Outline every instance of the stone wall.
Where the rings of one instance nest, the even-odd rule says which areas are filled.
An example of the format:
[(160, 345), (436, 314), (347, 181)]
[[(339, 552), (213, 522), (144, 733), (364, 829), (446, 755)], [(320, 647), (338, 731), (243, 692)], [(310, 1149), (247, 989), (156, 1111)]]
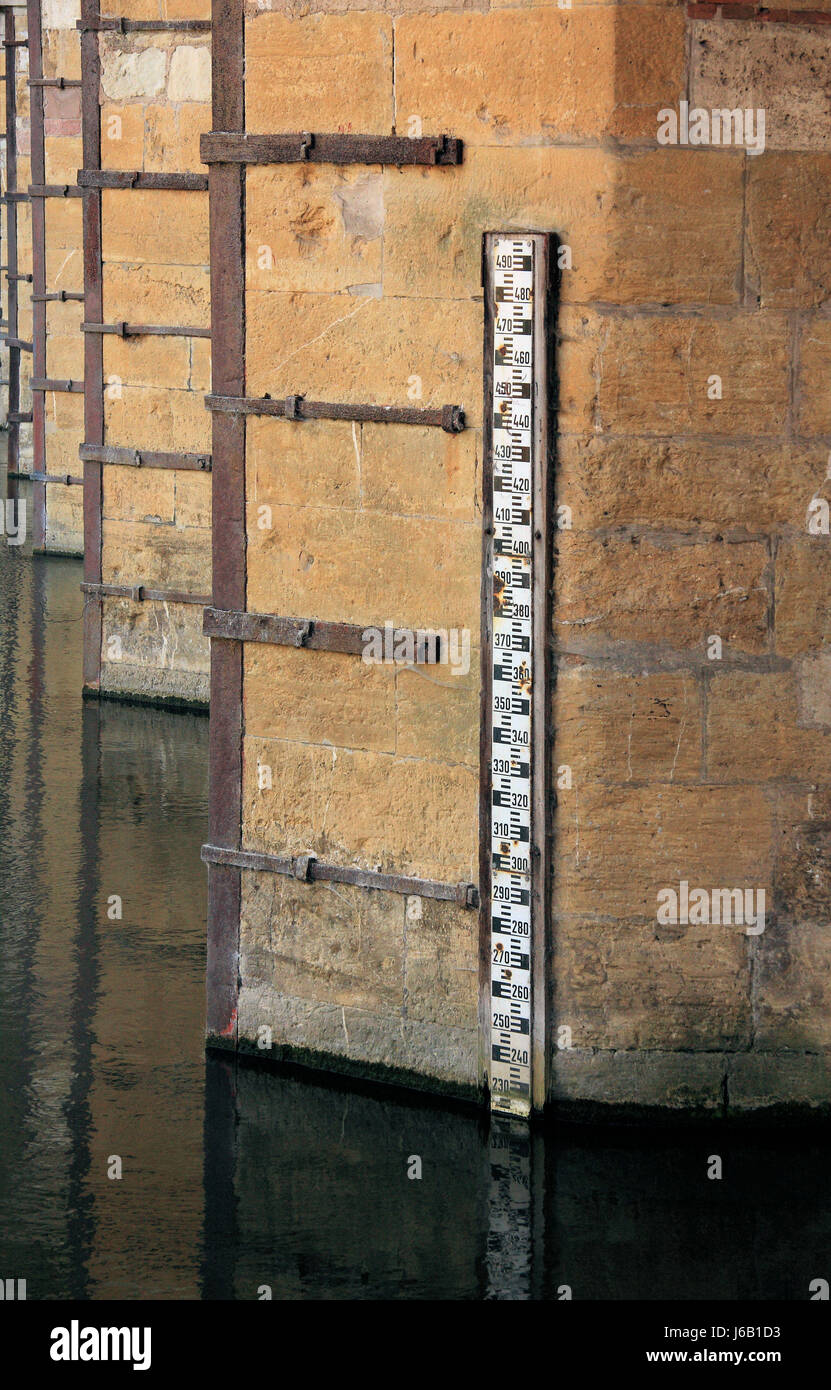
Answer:
[[(827, 920), (829, 680), (828, 399), (828, 59), (831, 31), (816, 15), (668, 4), (431, 6), (384, 4), (370, 10), (315, 3), (247, 8), (245, 121), (250, 132), (314, 130), (461, 135), (465, 162), (455, 170), (317, 165), (249, 168), (246, 179), (246, 392), (390, 404), (460, 402), (472, 427), (457, 439), (414, 427), (257, 419), (247, 425), (246, 465), (248, 609), (356, 623), (468, 628), (474, 647), (469, 677), (436, 681), (400, 667), (365, 667), (356, 656), (245, 645), (242, 848), (451, 880), (477, 880), (482, 341), (481, 236), (488, 229), (552, 230), (561, 242), (553, 659), (553, 861), (548, 1019), (551, 1099), (566, 1104), (721, 1113), (831, 1100)], [(329, 883), (306, 884), (242, 869), (240, 1045), (294, 1052), (338, 1069), (374, 1066), (459, 1092), (481, 1087), (477, 924), (464, 909)], [(767, 143), (666, 143), (667, 113), (764, 108)], [(669, 889), (741, 890), (762, 924), (705, 920), (668, 918)]]
[[(102, 168), (160, 173), (206, 173), (199, 160), (198, 135), (210, 127), (210, 36), (202, 33), (154, 32), (100, 35)], [(104, 321), (209, 329), (210, 314), (207, 192), (105, 188), (101, 199)], [(210, 593), (210, 474), (193, 471), (108, 465), (104, 468), (102, 580), (107, 585), (137, 585), (199, 596)], [(200, 337), (147, 335), (104, 338), (105, 444), (149, 451), (210, 453), (210, 420), (203, 399), (210, 386), (210, 340)], [(104, 692), (206, 703), (208, 692), (208, 643), (201, 635), (202, 613), (199, 604), (118, 598), (104, 599), (101, 688)], [(121, 13), (133, 19), (159, 19), (157, 5), (127, 5)], [(206, 8), (187, 6), (165, 14), (168, 19), (209, 17)]]
[[(81, 144), (81, 93), (79, 87), (43, 88), (43, 133), (46, 185), (75, 187), (83, 160)], [(83, 291), (82, 204), (78, 197), (53, 197), (44, 200), (45, 292), (54, 295), (63, 291), (76, 294)], [(47, 474), (81, 476), (78, 451), (84, 437), (83, 393), (55, 390), (44, 393), (43, 453), (42, 468)], [(81, 77), (80, 42), (77, 25), (81, 13), (80, 0), (41, 0), (42, 76), (76, 83)], [(84, 316), (82, 302), (53, 300), (46, 302), (46, 378), (83, 383), (84, 355), (81, 327)], [(45, 549), (70, 554), (83, 554), (83, 499), (81, 486), (50, 483), (45, 486)]]
[[(2, 366), (4, 380), (17, 382), (17, 411), (25, 414), (31, 410), (30, 380), (32, 372), (31, 351), (8, 345), (9, 338), (31, 343), (31, 308), (26, 279), (10, 282), (9, 274), (30, 275), (32, 271), (31, 211), (25, 198), (10, 201), (7, 196), (3, 210), (2, 241), (3, 285), (2, 308), (4, 352)], [(4, 6), (2, 24), (4, 42), (10, 34), (18, 46), (4, 49), (6, 74), (4, 85), (14, 83), (14, 153), (10, 152), (7, 133), (3, 174), (3, 195), (25, 194), (30, 182), (30, 150), (27, 27), (26, 5)], [(11, 468), (26, 472), (31, 471), (32, 449), (32, 428), (29, 422), (9, 421), (9, 460)], [(6, 401), (6, 417), (11, 408), (7, 386), (2, 388)], [(16, 251), (10, 263), (10, 247), (15, 236)], [(16, 298), (18, 311), (10, 313), (10, 302)], [(4, 127), (6, 122), (5, 93), (4, 89)]]
[[(765, 109), (766, 150), (689, 146), (639, 150), (632, 130), (602, 183), (603, 217), (567, 230), (576, 268), (587, 260), (585, 238), (601, 230), (608, 244), (600, 276), (580, 287), (578, 275), (563, 274), (559, 502), (571, 509), (572, 526), (558, 537), (555, 583), (556, 698), (553, 714), (557, 765), (572, 771), (558, 780), (553, 897), (552, 1021), (570, 1028), (573, 1048), (554, 1053), (553, 1094), (569, 1099), (735, 1111), (829, 1100), (827, 820), (828, 692), (828, 534), (811, 521), (829, 487), (827, 239), (829, 89), (819, 72), (831, 46), (827, 25), (719, 18), (699, 6), (705, 17), (664, 12), (662, 53), (675, 88), (667, 107)], [(758, 935), (735, 923), (659, 920), (659, 893), (697, 888), (764, 891), (766, 916)], [(633, 67), (620, 44), (616, 61), (621, 83)]]

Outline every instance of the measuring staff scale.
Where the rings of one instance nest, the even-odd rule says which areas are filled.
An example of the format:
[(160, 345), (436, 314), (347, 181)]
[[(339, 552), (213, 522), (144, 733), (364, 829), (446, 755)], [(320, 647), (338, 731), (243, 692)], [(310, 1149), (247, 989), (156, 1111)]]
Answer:
[(489, 940), (489, 987), (488, 1054), (491, 1103), (494, 1112), (524, 1117), (545, 1102), (545, 978), (547, 845), (545, 790), (547, 709), (548, 611), (546, 575), (548, 390), (547, 308), (549, 276), (549, 236), (542, 234), (491, 233), (485, 236), (483, 263), (486, 313), (486, 445), (489, 454), (485, 498), (486, 645), (485, 684), (486, 733), (483, 756), (488, 842), (485, 940)]

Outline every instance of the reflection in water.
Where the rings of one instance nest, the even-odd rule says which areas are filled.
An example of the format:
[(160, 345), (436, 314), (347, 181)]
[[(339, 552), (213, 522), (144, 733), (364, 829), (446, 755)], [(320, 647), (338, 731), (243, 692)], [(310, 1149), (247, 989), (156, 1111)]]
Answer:
[[(810, 1280), (830, 1276), (831, 1202), (826, 1185), (827, 1147), (824, 1138), (561, 1130), (553, 1139), (504, 1119), (492, 1125), (477, 1111), (285, 1071), (279, 1074), (202, 1053), (206, 886), (198, 849), (206, 834), (208, 721), (196, 715), (80, 700), (80, 564), (26, 555), (0, 542), (0, 1278), (26, 1279), (29, 1298), (351, 1298), (573, 1299), (807, 1298)], [(707, 1156), (718, 1152), (725, 1162), (722, 1182), (706, 1179)], [(117, 1156), (123, 1176), (108, 1177)], [(408, 1177), (418, 1156), (422, 1178)]]

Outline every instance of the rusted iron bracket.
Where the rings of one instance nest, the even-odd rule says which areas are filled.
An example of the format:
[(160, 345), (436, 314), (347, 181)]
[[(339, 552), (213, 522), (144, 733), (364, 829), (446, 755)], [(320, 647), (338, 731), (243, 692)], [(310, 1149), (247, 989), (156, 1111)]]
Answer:
[(82, 88), (82, 80), (68, 79), (61, 76), (50, 78), (45, 77), (31, 78), (28, 79), (28, 87), (52, 87), (60, 89), (75, 88)]
[(142, 171), (121, 171), (94, 169), (87, 168), (78, 171), (77, 182), (80, 189), (124, 189), (190, 191), (206, 191), (208, 187), (208, 176), (188, 173), (146, 173)]
[(83, 381), (32, 377), (30, 381), (30, 387), (32, 391), (82, 394), (84, 389)]
[(183, 453), (151, 451), (112, 446), (101, 446), (82, 444), (79, 451), (81, 461), (125, 466), (210, 472), (212, 467), (211, 454)]
[(298, 162), (320, 162), (340, 164), (415, 165), (460, 165), (463, 160), (463, 141), (446, 135), (411, 138), (407, 136), (302, 132), (282, 134), (260, 134), (213, 131), (202, 135), (200, 141), (200, 159), (204, 163), (276, 164)]
[(232, 849), (211, 845), (202, 845), (201, 858), (207, 864), (221, 865), (260, 872), (270, 872), (292, 877), (302, 882), (334, 882), (409, 896), (417, 896), (455, 903), (463, 907), (474, 909), (479, 908), (479, 891), (475, 884), (467, 883), (456, 884), (383, 872), (359, 867), (337, 865), (320, 861), (314, 854), (286, 857), (239, 849)]
[(447, 405), (434, 409), (307, 401), (303, 395), (290, 395), (282, 399), (206, 395), (206, 407), (215, 412), (236, 415), (254, 415), (278, 417), (296, 421), (319, 419), (354, 421), (369, 423), (394, 423), (438, 427), (449, 433), (459, 433), (466, 428), (463, 408), (456, 405)]
[(169, 326), (134, 324), (122, 322), (108, 324), (83, 322), (80, 330), (85, 333), (110, 334), (123, 338), (137, 336), (175, 336), (210, 339), (210, 328), (187, 326)]
[(151, 601), (176, 603), (203, 607), (210, 602), (210, 596), (189, 594), (179, 591), (153, 588), (142, 585), (122, 585), (83, 581), (80, 586), (82, 592), (97, 598), (114, 597), (125, 597), (137, 602)]
[(33, 472), (25, 476), (29, 477), (32, 481), (47, 484), (58, 484), (72, 486), (83, 486), (84, 480), (82, 476), (70, 475), (59, 475), (42, 472)]
[(85, 296), (83, 291), (75, 292), (61, 290), (54, 292), (49, 292), (41, 294), (32, 294), (31, 299), (33, 303), (42, 302), (63, 302), (72, 301), (83, 302)]
[(51, 185), (39, 184), (29, 186), (28, 193), (31, 198), (65, 198), (70, 197), (79, 198), (83, 197), (83, 190), (76, 184), (57, 184)]
[[(234, 641), (263, 643), (362, 656), (366, 649), (365, 633), (369, 630), (384, 632), (384, 623), (375, 628), (370, 624), (352, 624), (221, 609), (207, 605), (203, 618), (203, 634), (209, 637)], [(430, 629), (414, 630), (414, 665), (438, 665), (442, 659), (440, 634)], [(391, 650), (395, 650), (399, 630), (393, 628)], [(402, 634), (410, 629), (400, 629)]]
[(211, 31), (211, 21), (198, 19), (170, 20), (135, 20), (119, 17), (100, 17), (96, 19), (89, 18), (76, 21), (76, 28), (82, 33), (117, 32), (123, 33), (180, 32), (199, 32), (206, 33)]

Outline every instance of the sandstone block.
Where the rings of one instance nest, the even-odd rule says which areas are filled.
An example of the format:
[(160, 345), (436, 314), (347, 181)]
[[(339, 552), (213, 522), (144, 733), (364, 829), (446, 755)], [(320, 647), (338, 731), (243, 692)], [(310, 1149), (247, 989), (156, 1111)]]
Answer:
[[(472, 883), (476, 876), (478, 808), (478, 777), (469, 769), (441, 763), (403, 759), (380, 753), (338, 750), (246, 736), (244, 743), (243, 796), (243, 839), (246, 847), (288, 855), (311, 851), (331, 862), (379, 867), (398, 873)], [(272, 788), (259, 790), (257, 764), (271, 768)]]
[(209, 103), (211, 98), (211, 54), (209, 45), (181, 44), (173, 49), (170, 60), (167, 88), (167, 99), (172, 102), (196, 102)]
[[(557, 811), (553, 876), (553, 905), (557, 916), (568, 912), (621, 920), (657, 920), (658, 890), (671, 887), (677, 892), (683, 879), (692, 887), (765, 889), (768, 907), (772, 902), (772, 814), (762, 787), (697, 787), (660, 784), (634, 788), (582, 784), (560, 794)], [(743, 936), (743, 926), (722, 925), (721, 932)]]
[(765, 546), (755, 543), (726, 544), (715, 541), (668, 547), (644, 538), (600, 539), (562, 531), (557, 541), (555, 628), (562, 644), (608, 641), (664, 644), (670, 648), (704, 651), (706, 638), (713, 633), (721, 636), (724, 647), (753, 653), (767, 650), (769, 597), (766, 575), (767, 557)]
[(246, 118), (248, 130), (263, 132), (302, 129), (386, 134), (393, 126), (392, 20), (379, 14), (353, 13), (331, 16), (317, 14), (298, 19), (272, 13), (259, 14), (246, 21)]
[[(458, 301), (381, 299), (346, 295), (290, 294), (250, 291), (247, 295), (247, 385), (250, 394), (282, 395), (299, 391), (314, 399), (434, 407), (449, 403), (463, 405), (470, 426), (481, 422), (482, 304)], [(416, 403), (412, 400), (413, 378), (420, 378), (422, 396)]]
[(202, 396), (185, 390), (167, 390), (123, 384), (116, 399), (105, 396), (105, 428), (108, 443), (119, 446), (165, 451), (173, 449), (189, 452), (211, 452), (211, 424)]
[(211, 589), (210, 546), (210, 533), (205, 530), (192, 529), (184, 530), (173, 526), (142, 521), (111, 521), (104, 518), (102, 560), (103, 582), (117, 584), (142, 584), (152, 588), (168, 588), (195, 594), (209, 594)]
[(316, 506), (357, 508), (361, 476), (361, 425), (350, 422), (315, 420), (298, 425), (278, 418), (250, 417), (246, 430), (246, 490), (253, 514), (250, 524), (259, 530), (269, 517), (260, 508), (279, 505), (297, 508)]
[(655, 137), (658, 109), (675, 104), (682, 93), (684, 61), (684, 19), (680, 12), (671, 16), (647, 9), (581, 8), (568, 13), (549, 5), (525, 10), (497, 9), (485, 14), (421, 14), (401, 17), (396, 24), (396, 110), (400, 118), (421, 117), (425, 133), (452, 132), (474, 145), (518, 145), (614, 134), (623, 137)]
[(384, 224), (383, 183), (381, 170), (362, 166), (292, 165), (250, 169), (246, 182), (247, 285), (253, 289), (335, 292), (382, 282), (382, 236)]
[[(397, 626), (463, 628), (478, 632), (481, 536), (478, 528), (457, 523), (346, 512), (340, 508), (274, 506), (271, 530), (259, 530), (253, 508), (248, 511), (248, 599), (252, 610), (376, 625), (391, 621)], [(425, 573), (431, 576), (429, 589), (424, 582)]]
[(831, 181), (831, 156), (823, 153), (799, 154), (770, 152), (761, 157), (748, 159), (746, 280), (759, 297), (761, 307), (791, 308), (818, 307), (831, 298), (831, 270), (829, 192)]
[(210, 327), (210, 287), (207, 267), (170, 264), (120, 263), (114, 262), (104, 266), (103, 275), (105, 318), (109, 321), (128, 321), (175, 326)]
[(825, 72), (831, 47), (831, 36), (825, 26), (814, 29), (804, 26), (749, 23), (723, 20), (718, 23), (695, 21), (692, 26), (691, 68), (691, 103), (709, 110), (723, 107), (765, 109), (765, 143), (767, 149), (808, 150), (831, 150), (831, 132), (827, 122), (828, 94), (827, 78), (818, 80), (818, 75)]
[(396, 674), (394, 666), (368, 665), (357, 656), (321, 651), (307, 651), (248, 643), (244, 655), (244, 700), (246, 732), (255, 737), (283, 739), (305, 744), (324, 744), (339, 748), (395, 753), (396, 742)]
[(621, 784), (628, 782), (698, 782), (701, 778), (702, 701), (697, 681), (689, 672), (632, 676), (589, 667), (573, 671), (562, 671), (557, 674), (553, 702), (553, 725), (555, 732), (555, 764), (570, 766), (573, 779), (579, 782), (600, 781)]
[(145, 190), (104, 190), (102, 196), (102, 248), (104, 261), (145, 262), (151, 265), (181, 264), (187, 266), (205, 266), (209, 262), (207, 193)]

